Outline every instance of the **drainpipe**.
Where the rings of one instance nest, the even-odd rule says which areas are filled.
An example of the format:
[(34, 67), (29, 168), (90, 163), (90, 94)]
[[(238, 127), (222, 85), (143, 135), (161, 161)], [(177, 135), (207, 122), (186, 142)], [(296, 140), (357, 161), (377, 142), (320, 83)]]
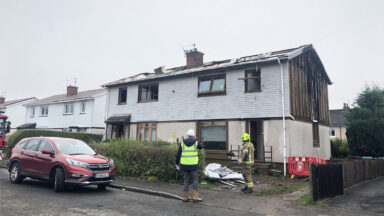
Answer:
[(277, 58), (279, 65), (280, 63), (281, 71), (281, 91), (282, 97), (281, 95), (282, 104), (282, 108), (283, 126), (282, 124), (283, 130), (283, 142), (284, 160), (284, 176), (286, 176), (286, 167), (287, 161), (286, 144), (286, 134), (285, 113), (285, 106), (284, 89), (284, 79), (283, 70), (283, 66), (281, 63), (279, 58)]

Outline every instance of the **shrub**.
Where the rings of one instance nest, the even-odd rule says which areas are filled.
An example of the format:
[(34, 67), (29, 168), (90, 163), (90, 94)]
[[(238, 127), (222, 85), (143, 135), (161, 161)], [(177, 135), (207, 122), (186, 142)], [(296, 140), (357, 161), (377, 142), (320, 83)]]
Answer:
[[(97, 142), (90, 145), (99, 153), (113, 159), (117, 169), (117, 175), (138, 178), (148, 180), (155, 180), (169, 182), (180, 182), (183, 178), (182, 172), (175, 169), (175, 163), (178, 144), (160, 141), (150, 142), (146, 142), (122, 139), (115, 139), (108, 142)], [(204, 151), (199, 151), (199, 178), (201, 181), (204, 177), (203, 171), (205, 166), (204, 161)]]
[(348, 156), (349, 154), (349, 148), (348, 143), (346, 139), (336, 138), (331, 140), (331, 151), (332, 157), (339, 158), (343, 158)]
[(25, 138), (30, 137), (37, 137), (41, 136), (52, 137), (60, 137), (73, 138), (81, 140), (87, 143), (90, 143), (96, 141), (101, 141), (102, 137), (103, 136), (99, 134), (79, 133), (69, 132), (65, 132), (46, 130), (30, 129), (27, 129), (23, 130), (19, 130), (12, 134), (9, 138), (5, 151), (5, 157), (6, 157), (10, 156), (11, 150), (19, 141)]

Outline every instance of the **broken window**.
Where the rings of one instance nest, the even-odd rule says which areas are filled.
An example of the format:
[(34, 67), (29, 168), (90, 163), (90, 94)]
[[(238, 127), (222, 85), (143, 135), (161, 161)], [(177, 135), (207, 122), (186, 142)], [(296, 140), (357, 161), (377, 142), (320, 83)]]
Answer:
[(126, 104), (127, 100), (127, 88), (125, 87), (123, 88), (119, 88), (118, 104)]
[(214, 75), (216, 76), (204, 77), (199, 78), (198, 93), (198, 95), (216, 94), (225, 93), (226, 89), (226, 80), (225, 75)]
[(155, 141), (157, 136), (157, 124), (155, 123), (139, 123), (138, 126), (138, 134), (137, 136), (138, 140), (143, 141)]
[(159, 85), (157, 82), (156, 84), (144, 85), (139, 86), (139, 97), (138, 102), (142, 102), (157, 101), (158, 99), (158, 89)]
[(245, 92), (256, 92), (261, 91), (260, 70), (261, 69), (253, 69), (251, 70), (245, 70)]

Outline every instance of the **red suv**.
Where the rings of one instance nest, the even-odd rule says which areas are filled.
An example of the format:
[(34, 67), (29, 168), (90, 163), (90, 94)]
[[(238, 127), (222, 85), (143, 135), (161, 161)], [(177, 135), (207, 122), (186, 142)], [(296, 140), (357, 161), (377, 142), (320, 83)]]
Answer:
[(18, 142), (12, 150), (12, 154), (8, 164), (8, 170), (10, 174), (10, 180), (14, 183), (21, 183), (25, 177), (27, 177), (52, 182), (54, 185), (54, 190), (57, 192), (63, 191), (66, 185), (70, 184), (75, 185), (97, 185), (99, 189), (105, 189), (110, 183), (114, 181), (116, 167), (113, 162), (113, 160), (98, 154), (84, 142), (76, 139), (53, 137), (33, 137), (26, 138)]

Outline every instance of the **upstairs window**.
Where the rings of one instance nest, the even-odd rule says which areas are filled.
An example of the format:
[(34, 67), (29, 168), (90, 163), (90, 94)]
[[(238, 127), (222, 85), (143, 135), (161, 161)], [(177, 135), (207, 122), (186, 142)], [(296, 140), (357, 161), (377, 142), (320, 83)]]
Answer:
[(85, 113), (86, 111), (86, 102), (81, 102), (81, 108), (80, 113)]
[(31, 117), (30, 115), (31, 118), (35, 116), (35, 107), (31, 107)]
[(48, 114), (48, 106), (43, 106), (41, 107), (40, 108), (40, 112), (41, 110), (40, 115), (41, 116), (47, 116)]
[(158, 101), (158, 89), (159, 85), (157, 82), (156, 84), (142, 85), (139, 86), (139, 95), (138, 102), (145, 102)]
[(125, 87), (123, 88), (119, 88), (118, 104), (126, 104), (127, 100), (127, 88)]
[(74, 112), (74, 104), (72, 103), (68, 104), (65, 104), (64, 107), (64, 114), (73, 114)]
[(245, 92), (257, 92), (261, 91), (260, 73), (260, 69), (254, 69), (250, 70), (246, 70), (245, 73)]
[(226, 79), (225, 75), (216, 75), (214, 76), (205, 77), (201, 77), (199, 78), (198, 89), (198, 94), (199, 96), (204, 95), (225, 94), (226, 88)]

